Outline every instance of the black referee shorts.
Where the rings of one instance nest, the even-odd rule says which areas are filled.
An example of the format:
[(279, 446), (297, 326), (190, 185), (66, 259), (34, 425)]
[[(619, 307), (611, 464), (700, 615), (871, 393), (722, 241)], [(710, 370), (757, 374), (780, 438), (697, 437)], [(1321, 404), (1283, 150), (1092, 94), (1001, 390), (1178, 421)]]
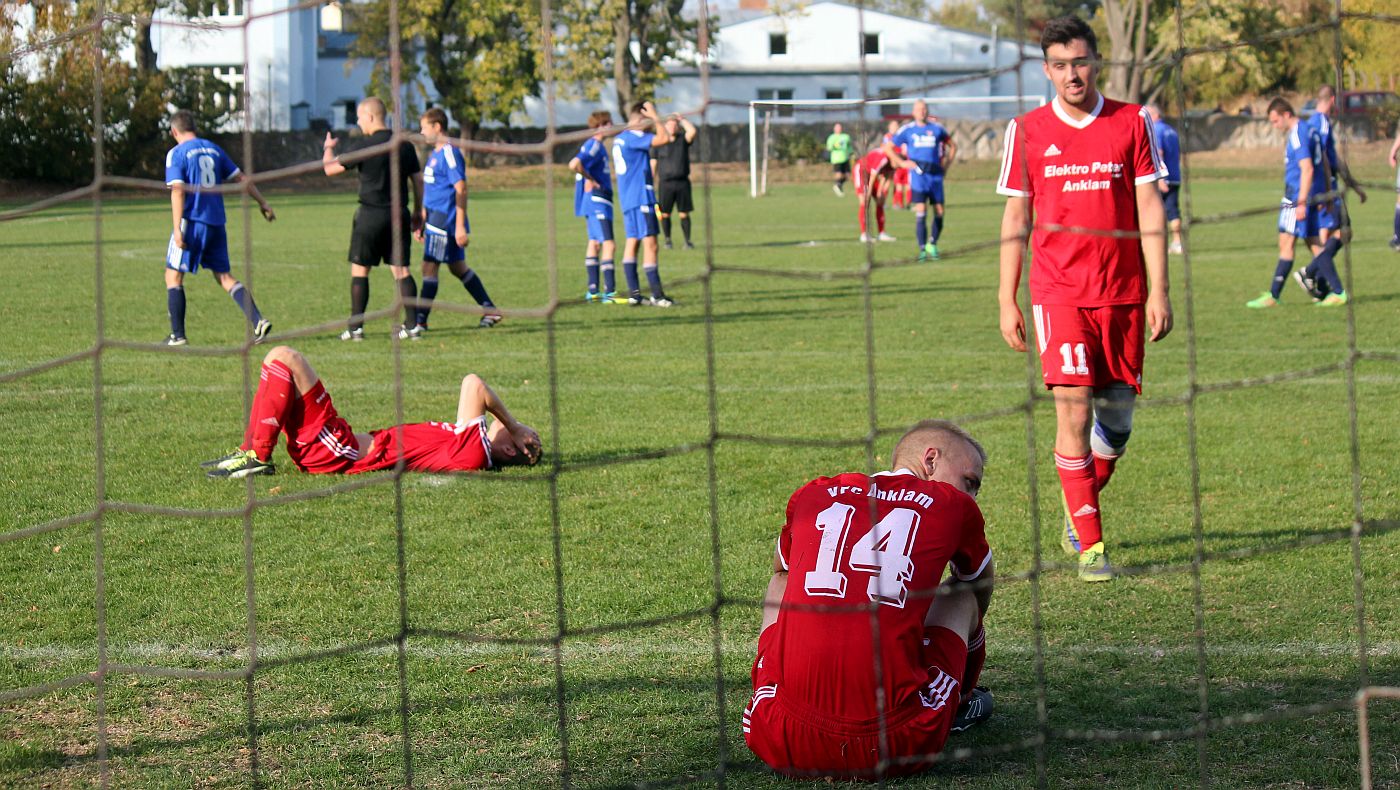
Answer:
[[(377, 266), (381, 261), (394, 266), (392, 216), (391, 209), (360, 205), (355, 212), (348, 257), (350, 263), (371, 267)], [(410, 265), (411, 237), (412, 233), (409, 213), (404, 211), (401, 215), (401, 230), (400, 247), (402, 255), (399, 261), (404, 266)]]
[(660, 180), (657, 190), (657, 196), (659, 211), (664, 214), (670, 214), (676, 211), (689, 214), (694, 211), (691, 181), (687, 180)]

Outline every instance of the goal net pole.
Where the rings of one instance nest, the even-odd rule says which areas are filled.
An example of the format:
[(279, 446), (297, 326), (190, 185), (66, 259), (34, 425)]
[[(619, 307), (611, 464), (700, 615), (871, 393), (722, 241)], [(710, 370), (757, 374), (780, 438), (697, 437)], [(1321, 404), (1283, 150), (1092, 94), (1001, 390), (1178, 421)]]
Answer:
[(792, 107), (827, 109), (850, 109), (862, 112), (865, 107), (911, 104), (921, 99), (933, 107), (956, 105), (991, 105), (1003, 103), (1016, 103), (1019, 107), (1042, 106), (1048, 101), (1044, 95), (993, 95), (987, 96), (935, 97), (905, 97), (865, 100), (852, 99), (804, 100), (765, 99), (749, 101), (749, 129), (750, 197), (756, 197), (767, 192), (766, 179), (760, 184), (760, 159), (765, 172), (767, 167), (768, 147), (765, 140), (761, 151), (758, 130), (759, 108), (764, 108), (766, 126), (770, 113), (779, 108)]

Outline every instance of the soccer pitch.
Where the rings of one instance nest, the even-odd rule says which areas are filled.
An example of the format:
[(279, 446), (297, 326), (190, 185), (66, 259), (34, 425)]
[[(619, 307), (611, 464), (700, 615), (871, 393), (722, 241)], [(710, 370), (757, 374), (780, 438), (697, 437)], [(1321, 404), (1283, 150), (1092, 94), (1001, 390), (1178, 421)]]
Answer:
[[(251, 710), (259, 777), (270, 786), (392, 785), (405, 781), (405, 732), (415, 784), (470, 787), (620, 786), (694, 779), (702, 787), (725, 758), (733, 787), (791, 787), (759, 769), (739, 735), (764, 588), (788, 494), (814, 476), (884, 467), (896, 433), (919, 418), (981, 416), (967, 425), (990, 452), (981, 501), (998, 565), (983, 681), (996, 695), (996, 715), (983, 727), (949, 740), (950, 762), (904, 786), (1027, 787), (1039, 777), (1055, 787), (1289, 786), (1350, 787), (1360, 783), (1355, 692), (1363, 684), (1400, 686), (1400, 476), (1399, 257), (1386, 249), (1392, 203), (1384, 187), (1354, 209), (1353, 302), (1357, 348), (1382, 355), (1355, 364), (1361, 496), (1370, 526), (1360, 537), (1369, 677), (1361, 677), (1350, 523), (1353, 519), (1345, 309), (1314, 309), (1291, 282), (1278, 309), (1251, 312), (1242, 305), (1266, 286), (1275, 262), (1276, 167), (1192, 168), (1191, 198), (1198, 218), (1257, 208), (1263, 213), (1192, 228), (1192, 305), (1180, 256), (1171, 257), (1176, 331), (1147, 350), (1144, 397), (1130, 449), (1103, 498), (1112, 560), (1142, 570), (1102, 586), (1079, 583), (1058, 549), (1059, 490), (1051, 456), (1054, 410), (1042, 399), (1034, 408), (1036, 498), (1027, 479), (1027, 359), (1007, 349), (997, 331), (995, 243), (1002, 209), (987, 164), (951, 176), (942, 262), (876, 268), (865, 287), (852, 198), (836, 199), (826, 183), (780, 184), (768, 198), (749, 200), (742, 185), (718, 185), (696, 211), (696, 251), (661, 252), (671, 310), (581, 304), (583, 229), (560, 188), (554, 238), (547, 233), (543, 188), (473, 192), (469, 259), (508, 318), (492, 331), (442, 306), (471, 300), (445, 273), (428, 336), (394, 350), (388, 317), (368, 322), (366, 343), (340, 343), (337, 328), (288, 339), (285, 332), (344, 319), (348, 304), (347, 245), (354, 195), (269, 194), (279, 221), (252, 220), (253, 292), (281, 341), (303, 350), (357, 430), (397, 422), (396, 375), (406, 420), (452, 419), (461, 376), (478, 372), (547, 443), (541, 467), (458, 477), (415, 475), (322, 498), (295, 499), (345, 480), (299, 474), (278, 450), (278, 475), (254, 480), (257, 497), (281, 499), (255, 511), (251, 526), (259, 668), (252, 682), (110, 674), (105, 685), (111, 781), (124, 786), (235, 786), (249, 783)], [(97, 432), (92, 359), (0, 384), (0, 533), (94, 509), (98, 447), (105, 457), (103, 493), (110, 502), (229, 512), (224, 519), (109, 511), (103, 521), (105, 649), (110, 663), (235, 672), (249, 661), (242, 484), (207, 481), (196, 463), (237, 444), (262, 348), (247, 358), (206, 353), (243, 342), (243, 316), (205, 273), (188, 279), (188, 349), (107, 348), (100, 358), (102, 433)], [(41, 684), (97, 668), (94, 529), (87, 523), (0, 544), (0, 691)], [(96, 333), (93, 216), (89, 201), (1, 224), (0, 375), (91, 348)], [(0, 786), (84, 786), (99, 779), (97, 694), (91, 684), (0, 703)], [(154, 344), (168, 333), (160, 271), (170, 225), (168, 201), (117, 198), (102, 206), (104, 333), (111, 340)], [(1378, 787), (1400, 785), (1400, 702), (1371, 703), (1372, 772)], [(1198, 388), (1194, 417), (1205, 560), (1195, 587), (1187, 338), (1194, 318)], [(402, 497), (409, 720), (400, 720), (398, 498)], [(878, 262), (913, 256), (910, 214), (892, 210)], [(557, 246), (562, 307), (551, 319), (508, 314), (548, 303), (550, 246)], [(373, 272), (371, 309), (387, 308), (395, 292), (388, 271)], [(705, 223), (712, 223), (712, 315), (704, 309)], [(568, 631), (558, 667), (549, 644), (562, 610)], [(231, 209), (231, 255), (241, 258), (243, 212)], [(1041, 574), (1036, 578), (1031, 502), (1039, 503)], [(717, 433), (711, 470), (710, 347)], [(1367, 183), (1386, 183), (1380, 165), (1356, 169)], [(1282, 379), (1264, 386), (1216, 387), (1262, 376)], [(548, 468), (557, 449), (563, 470), (552, 487)], [(1197, 650), (1197, 605), (1207, 641)]]

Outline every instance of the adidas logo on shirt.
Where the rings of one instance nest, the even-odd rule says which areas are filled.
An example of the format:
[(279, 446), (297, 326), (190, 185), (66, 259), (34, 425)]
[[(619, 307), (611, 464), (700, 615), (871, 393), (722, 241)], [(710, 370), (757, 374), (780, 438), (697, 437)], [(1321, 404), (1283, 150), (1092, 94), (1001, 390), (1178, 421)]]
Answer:
[(1084, 517), (1098, 512), (1096, 508), (1088, 504), (1087, 503), (1073, 514), (1074, 517)]
[(1062, 153), (1060, 149), (1052, 142), (1049, 147), (1045, 151), (1043, 155), (1047, 157), (1052, 156), (1057, 156)]

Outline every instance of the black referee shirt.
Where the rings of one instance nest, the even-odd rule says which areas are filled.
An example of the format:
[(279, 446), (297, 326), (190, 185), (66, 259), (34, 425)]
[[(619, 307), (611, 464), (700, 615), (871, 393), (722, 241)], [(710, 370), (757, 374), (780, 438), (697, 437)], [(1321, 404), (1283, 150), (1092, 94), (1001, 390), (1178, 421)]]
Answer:
[(678, 130), (677, 136), (669, 143), (652, 149), (653, 158), (657, 161), (657, 180), (688, 180), (690, 175), (690, 163), (689, 150), (692, 144), (686, 140), (683, 128)]
[[(359, 203), (365, 206), (388, 209), (392, 207), (390, 151), (386, 151), (347, 166), (359, 170)], [(416, 150), (409, 141), (402, 141), (398, 149), (400, 183), (400, 204), (404, 211), (408, 211), (412, 197), (410, 178), (421, 170)], [(393, 136), (391, 130), (383, 129), (365, 137), (351, 150), (360, 150), (389, 142)]]

